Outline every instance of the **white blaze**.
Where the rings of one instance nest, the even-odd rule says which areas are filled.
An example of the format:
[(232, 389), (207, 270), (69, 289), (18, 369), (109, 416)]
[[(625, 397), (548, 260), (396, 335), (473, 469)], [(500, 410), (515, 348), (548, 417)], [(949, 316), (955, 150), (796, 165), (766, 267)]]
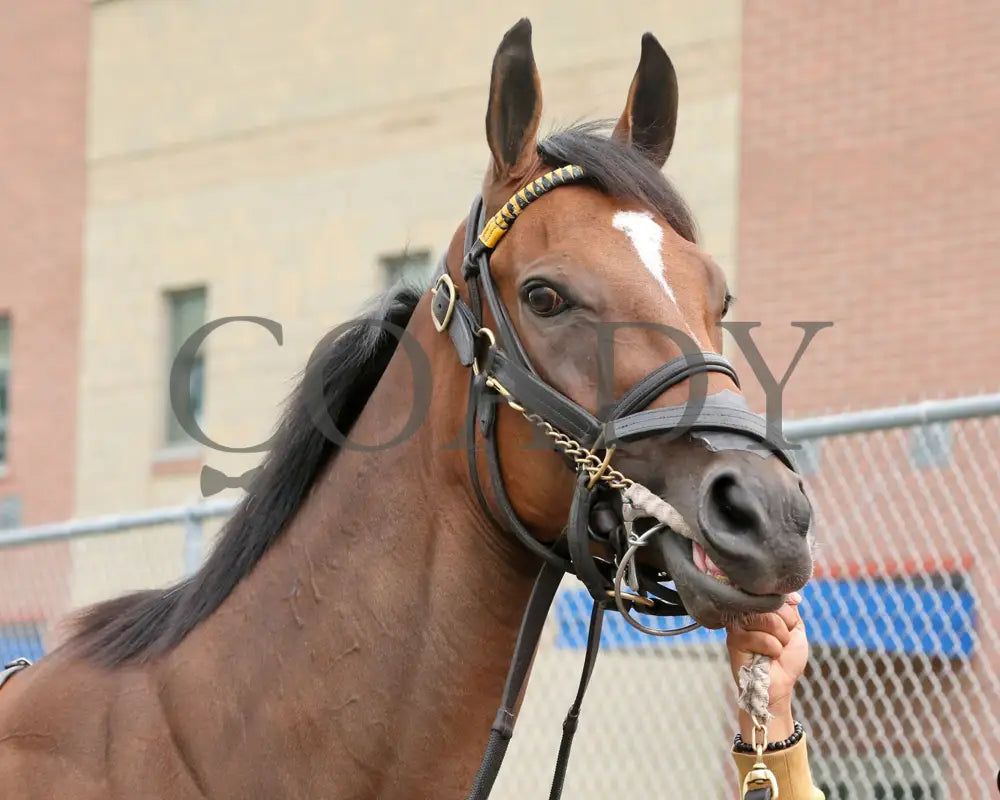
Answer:
[[(629, 239), (637, 252), (640, 259), (647, 270), (662, 288), (668, 297), (680, 311), (674, 291), (666, 279), (662, 253), (664, 233), (662, 228), (648, 212), (626, 211), (617, 211), (613, 217), (612, 224), (614, 228), (623, 232)], [(685, 320), (684, 327), (693, 340), (700, 341)]]
[(613, 217), (612, 224), (614, 228), (623, 232), (630, 240), (643, 264), (656, 281), (660, 284), (669, 298), (676, 304), (676, 297), (665, 276), (662, 254), (663, 229), (648, 212), (619, 211)]

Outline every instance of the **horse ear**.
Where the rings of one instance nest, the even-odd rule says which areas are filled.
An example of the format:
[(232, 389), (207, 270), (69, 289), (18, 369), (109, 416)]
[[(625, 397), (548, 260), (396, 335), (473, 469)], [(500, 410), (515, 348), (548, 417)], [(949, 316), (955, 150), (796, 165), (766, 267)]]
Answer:
[(531, 22), (523, 17), (505, 34), (494, 57), (486, 122), (487, 139), (493, 155), (495, 178), (522, 171), (529, 159), (533, 159), (541, 110), (541, 88), (531, 46)]
[(672, 148), (676, 128), (678, 101), (678, 90), (676, 74), (670, 58), (654, 36), (648, 32), (643, 35), (640, 61), (630, 86), (625, 108), (613, 132), (614, 136), (639, 149), (655, 164), (662, 168)]

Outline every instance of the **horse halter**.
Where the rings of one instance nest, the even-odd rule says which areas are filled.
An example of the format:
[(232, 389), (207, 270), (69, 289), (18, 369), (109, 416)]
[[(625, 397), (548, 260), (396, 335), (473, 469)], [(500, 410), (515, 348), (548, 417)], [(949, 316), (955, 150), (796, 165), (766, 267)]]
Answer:
[[(583, 671), (577, 696), (566, 720), (550, 798), (559, 797), (579, 712), (597, 654), (604, 611), (614, 605), (635, 628), (667, 636), (697, 627), (697, 623), (668, 631), (654, 631), (636, 622), (627, 612), (633, 608), (658, 616), (684, 616), (686, 612), (677, 591), (661, 585), (666, 575), (634, 559), (636, 552), (663, 524), (638, 535), (634, 529), (636, 511), (629, 499), (633, 488), (642, 488), (610, 465), (616, 448), (622, 443), (661, 434), (690, 434), (714, 450), (769, 449), (794, 470), (788, 455), (769, 436), (764, 419), (748, 408), (742, 395), (728, 390), (707, 395), (707, 373), (722, 373), (739, 385), (734, 368), (722, 355), (703, 351), (688, 337), (676, 331), (683, 355), (662, 365), (629, 389), (622, 398), (596, 416), (545, 382), (536, 372), (513, 326), (490, 272), (490, 255), (519, 216), (535, 199), (561, 186), (588, 180), (584, 168), (571, 164), (549, 171), (515, 193), (495, 215), (488, 219), (481, 194), (473, 203), (466, 228), (462, 272), (470, 302), (460, 297), (444, 256), (432, 289), (431, 314), (436, 331), (449, 334), (462, 365), (471, 369), (465, 439), (472, 486), (487, 517), (543, 561), (525, 612), (499, 710), (470, 798), (488, 797), (514, 728), (514, 710), (548, 611), (564, 573), (574, 574), (585, 584), (594, 602)], [(564, 536), (550, 546), (538, 541), (518, 518), (504, 486), (496, 430), (496, 406), (503, 402), (542, 430), (578, 477)], [(664, 392), (688, 379), (700, 379), (687, 405), (647, 409)], [(477, 431), (484, 444), (491, 488), (501, 520), (497, 519), (481, 485), (476, 450)], [(591, 555), (591, 541), (603, 543), (611, 561)], [(483, 297), (495, 323), (495, 331), (485, 326)], [(626, 572), (629, 592), (621, 586)]]

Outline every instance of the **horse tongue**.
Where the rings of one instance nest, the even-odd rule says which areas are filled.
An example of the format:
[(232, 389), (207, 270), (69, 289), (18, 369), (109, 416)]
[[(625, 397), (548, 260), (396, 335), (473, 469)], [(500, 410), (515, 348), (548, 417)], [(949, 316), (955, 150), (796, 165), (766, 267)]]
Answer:
[(722, 570), (718, 567), (700, 544), (696, 542), (692, 542), (692, 559), (696, 567), (702, 572), (723, 582), (728, 582), (728, 578)]
[(728, 580), (725, 574), (712, 560), (706, 552), (705, 561), (706, 572), (710, 575), (718, 579), (724, 579)]
[(692, 542), (692, 560), (698, 570), (702, 572), (707, 572), (706, 566), (707, 554), (702, 546), (696, 542)]

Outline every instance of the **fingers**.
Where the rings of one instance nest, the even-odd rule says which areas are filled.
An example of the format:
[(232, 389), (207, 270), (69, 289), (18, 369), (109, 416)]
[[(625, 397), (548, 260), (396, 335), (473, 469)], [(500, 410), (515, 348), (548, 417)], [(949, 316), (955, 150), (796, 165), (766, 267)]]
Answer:
[(737, 653), (742, 655), (744, 661), (749, 661), (750, 654), (759, 654), (767, 656), (773, 659), (779, 659), (784, 648), (784, 644), (775, 636), (761, 631), (749, 631), (742, 629), (734, 629), (729, 632), (727, 640), (727, 646), (731, 653)]
[(789, 644), (794, 630), (803, 624), (797, 607), (801, 601), (801, 595), (794, 593), (789, 595), (786, 603), (775, 612), (753, 615), (727, 626), (727, 647), (733, 655), (740, 654), (744, 657), (754, 653), (759, 653), (775, 659), (780, 658), (784, 647)]
[(783, 613), (789, 606), (784, 606), (777, 612), (754, 615), (745, 619), (728, 629), (731, 634), (741, 631), (749, 633), (758, 633), (774, 637), (783, 646), (789, 643), (791, 633), (791, 629), (795, 627), (798, 617), (797, 612), (793, 608), (791, 614)]
[(794, 630), (801, 622), (801, 618), (797, 604), (787, 603), (772, 614), (767, 616), (777, 616), (786, 627), (788, 631)]

